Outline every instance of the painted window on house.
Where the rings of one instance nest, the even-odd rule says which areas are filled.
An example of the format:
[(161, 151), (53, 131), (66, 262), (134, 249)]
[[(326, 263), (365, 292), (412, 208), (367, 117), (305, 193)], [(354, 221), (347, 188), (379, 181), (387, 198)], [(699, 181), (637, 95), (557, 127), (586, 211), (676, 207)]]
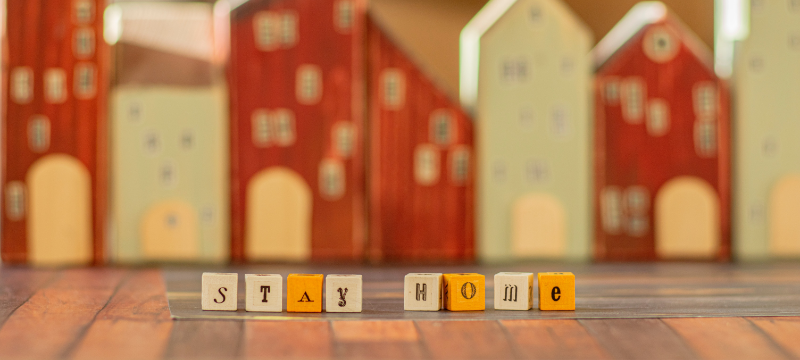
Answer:
[(38, 153), (44, 152), (49, 148), (51, 132), (50, 123), (49, 119), (45, 116), (41, 115), (35, 115), (29, 120), (28, 127), (28, 132), (29, 146), (32, 151)]
[(507, 167), (504, 161), (500, 160), (496, 160), (492, 167), (492, 179), (497, 183), (504, 183), (507, 178)]
[(95, 14), (93, 1), (89, 0), (75, 0), (73, 3), (74, 19), (77, 24), (88, 24), (94, 22), (94, 14)]
[(627, 213), (630, 215), (645, 215), (648, 213), (650, 206), (650, 202), (649, 191), (644, 186), (631, 186), (626, 189), (624, 197), (625, 204)]
[(608, 105), (618, 105), (620, 100), (620, 87), (619, 78), (615, 77), (608, 77), (604, 82), (604, 96), (605, 100)]
[(293, 112), (288, 109), (278, 109), (273, 114), (272, 118), (274, 123), (273, 125), (275, 129), (275, 141), (277, 145), (285, 147), (294, 144), (296, 136), (295, 135), (295, 117)]
[(160, 137), (158, 133), (154, 131), (150, 131), (145, 134), (143, 141), (143, 147), (146, 153), (154, 155), (160, 152), (161, 146), (161, 141)]
[(159, 175), (162, 185), (166, 187), (174, 187), (177, 183), (177, 169), (172, 161), (165, 161), (160, 168)]
[(450, 166), (451, 170), (450, 174), (451, 182), (456, 185), (463, 185), (466, 183), (469, 176), (470, 166), (470, 152), (468, 147), (464, 146), (458, 146), (450, 151)]
[(622, 114), (625, 121), (632, 124), (636, 124), (641, 123), (644, 116), (644, 102), (646, 98), (646, 87), (644, 80), (640, 77), (629, 77), (624, 79), (621, 85)]
[(138, 123), (142, 120), (143, 110), (141, 103), (134, 101), (129, 104), (128, 109), (127, 115), (128, 119), (131, 123)]
[(353, 4), (351, 0), (338, 0), (336, 4), (334, 16), (334, 21), (337, 30), (343, 33), (349, 32), (353, 25), (354, 15), (354, 9)]
[(424, 186), (430, 186), (435, 184), (439, 181), (440, 165), (439, 152), (436, 146), (428, 144), (424, 144), (416, 146), (414, 157), (414, 177), (417, 184)]
[(193, 130), (189, 129), (185, 129), (181, 135), (180, 139), (180, 143), (181, 147), (185, 150), (190, 150), (195, 147), (194, 146), (195, 140), (195, 136)]
[(621, 199), (621, 192), (619, 188), (615, 187), (607, 187), (602, 190), (601, 197), (601, 214), (604, 232), (611, 234), (618, 234), (621, 228), (623, 217)]
[(296, 13), (292, 11), (285, 11), (281, 16), (280, 28), (281, 40), (281, 45), (285, 48), (287, 48), (295, 45), (297, 41), (298, 35), (298, 17)]
[(789, 9), (793, 12), (795, 12), (800, 13), (800, 0), (788, 0), (789, 2)]
[(626, 228), (628, 235), (635, 237), (640, 237), (644, 236), (648, 233), (649, 229), (649, 220), (647, 216), (632, 216), (628, 218)]
[(383, 100), (384, 107), (389, 110), (399, 110), (404, 106), (406, 94), (406, 88), (405, 75), (402, 70), (395, 68), (388, 68), (383, 71), (381, 77)]
[(263, 11), (256, 14), (253, 20), (254, 32), (254, 36), (256, 44), (256, 48), (262, 51), (271, 51), (277, 49), (279, 46), (281, 28), (280, 27), (280, 17), (276, 12), (270, 11)]
[(33, 95), (33, 70), (29, 67), (16, 67), (11, 72), (11, 91), (12, 99), (18, 104), (26, 104), (32, 101)]
[(452, 111), (445, 109), (440, 109), (432, 112), (430, 116), (429, 129), (430, 127), (430, 138), (432, 142), (438, 145), (449, 145), (455, 141), (455, 124), (454, 115)]
[(654, 26), (645, 33), (643, 44), (643, 49), (646, 56), (656, 63), (665, 63), (675, 58), (680, 49), (680, 39), (666, 26)]
[(517, 60), (507, 60), (503, 62), (501, 72), (502, 70), (501, 77), (505, 82), (510, 83), (519, 83), (523, 82), (527, 79), (528, 71), (528, 67), (527, 62), (523, 59), (519, 59)]
[(527, 130), (531, 130), (534, 126), (535, 122), (535, 115), (533, 109), (529, 108), (523, 108), (520, 112), (520, 125), (523, 129)]
[(305, 105), (313, 105), (318, 103), (322, 96), (322, 75), (320, 67), (315, 65), (302, 65), (298, 67), (296, 78), (296, 96), (299, 103)]
[(548, 163), (544, 160), (540, 159), (531, 159), (526, 162), (525, 167), (525, 174), (527, 182), (533, 184), (539, 184), (547, 182), (550, 176), (550, 172)]
[(75, 68), (75, 88), (74, 90), (76, 98), (84, 100), (94, 98), (96, 91), (96, 68), (94, 64), (90, 63), (78, 63)]
[(575, 67), (575, 63), (573, 59), (570, 57), (564, 57), (561, 62), (561, 71), (562, 75), (567, 76), (571, 75), (574, 71)]
[(542, 24), (544, 20), (544, 16), (542, 8), (539, 6), (534, 6), (530, 8), (528, 13), (531, 24), (538, 25)]
[(9, 220), (18, 221), (24, 218), (26, 205), (25, 194), (25, 185), (20, 181), (11, 181), (6, 185), (5, 194), (6, 215)]
[(717, 104), (717, 92), (716, 85), (712, 82), (702, 82), (697, 84), (693, 88), (693, 103), (696, 116), (701, 117), (711, 117), (716, 116)]
[(90, 58), (94, 55), (95, 49), (95, 32), (93, 28), (80, 28), (75, 30), (74, 35), (74, 47), (73, 49), (75, 57), (79, 59), (86, 59)]
[(44, 71), (45, 85), (45, 102), (55, 104), (65, 102), (67, 98), (66, 72), (62, 69), (56, 68), (51, 68)]
[(570, 121), (569, 117), (568, 112), (565, 107), (559, 106), (554, 109), (552, 113), (551, 132), (555, 138), (563, 138), (568, 136), (570, 131)]
[(702, 157), (712, 157), (716, 155), (717, 141), (717, 129), (715, 121), (708, 119), (702, 119), (695, 122), (694, 134), (695, 142), (695, 149), (698, 155)]
[(658, 98), (648, 100), (647, 117), (646, 127), (649, 135), (654, 136), (661, 136), (667, 133), (670, 127), (670, 112), (669, 105), (666, 100)]
[(251, 121), (252, 141), (256, 147), (265, 147), (269, 145), (273, 138), (271, 122), (268, 111), (264, 109), (256, 109), (251, 116)]
[(338, 122), (333, 129), (333, 142), (335, 146), (336, 153), (343, 158), (348, 158), (352, 156), (355, 144), (355, 128), (351, 123), (345, 122)]
[(319, 180), (320, 193), (324, 199), (331, 201), (341, 199), (345, 192), (345, 177), (344, 166), (341, 161), (334, 159), (326, 159), (321, 162), (319, 170), (320, 171)]

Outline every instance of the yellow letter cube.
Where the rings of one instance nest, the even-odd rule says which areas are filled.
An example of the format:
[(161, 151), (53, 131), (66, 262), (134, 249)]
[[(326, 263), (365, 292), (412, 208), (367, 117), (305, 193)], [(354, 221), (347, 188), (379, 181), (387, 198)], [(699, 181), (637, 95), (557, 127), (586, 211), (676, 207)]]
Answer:
[(575, 278), (573, 274), (569, 272), (550, 272), (546, 273), (538, 273), (539, 305), (539, 310), (575, 310)]
[(290, 274), (287, 278), (287, 312), (322, 312), (322, 304), (324, 300), (322, 291), (323, 287), (323, 274)]
[(443, 300), (445, 309), (452, 311), (466, 311), (485, 310), (485, 276), (480, 274), (472, 273), (463, 273), (459, 274), (443, 274)]

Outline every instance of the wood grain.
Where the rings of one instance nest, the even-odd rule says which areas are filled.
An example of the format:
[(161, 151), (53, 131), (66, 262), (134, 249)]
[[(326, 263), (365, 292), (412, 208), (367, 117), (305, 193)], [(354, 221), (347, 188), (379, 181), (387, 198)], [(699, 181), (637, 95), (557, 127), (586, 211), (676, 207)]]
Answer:
[(427, 321), (416, 322), (431, 359), (494, 359), (511, 358), (515, 357), (511, 343), (504, 333), (499, 323), (495, 321)]
[(419, 334), (413, 321), (333, 321), (332, 325), (335, 342), (335, 353), (337, 357), (349, 359), (402, 359), (423, 358), (424, 350), (419, 340)]
[(17, 268), (3, 268), (0, 274), (0, 289), (4, 289), (0, 294), (0, 325), (2, 325), (11, 314), (19, 307), (23, 304), (41, 287), (53, 279), (56, 274), (56, 271), (23, 269)]
[(163, 355), (173, 326), (166, 297), (166, 290), (160, 272), (156, 270), (146, 270), (137, 273), (123, 284), (108, 304), (99, 314), (74, 352), (72, 358), (77, 359), (158, 359)]
[(204, 320), (196, 321), (188, 320), (175, 322), (164, 357), (170, 359), (226, 359), (239, 357), (244, 322), (239, 321), (212, 321)]
[(678, 319), (667, 319), (661, 320), (678, 333), (694, 350), (698, 354), (705, 359), (783, 359), (788, 357), (778, 348), (751, 323), (744, 318), (680, 318)]
[(244, 338), (243, 351), (245, 358), (271, 359), (288, 358), (315, 359), (327, 359), (333, 357), (332, 337), (329, 323), (325, 321), (301, 322), (267, 321), (250, 321), (244, 323)]
[(39, 359), (61, 357), (69, 352), (75, 342), (80, 338), (99, 312), (108, 302), (126, 272), (121, 270), (107, 269), (75, 269), (63, 271), (55, 282), (38, 291), (24, 304), (17, 309), (8, 319), (0, 331), (0, 358), (32, 358)]
[(553, 359), (558, 358), (581, 359), (606, 359), (611, 357), (577, 320), (505, 320), (500, 322), (506, 329), (511, 339), (519, 353), (523, 354), (522, 358), (531, 359)]
[(658, 319), (606, 319), (602, 320), (583, 320), (579, 321), (589, 332), (608, 352), (614, 359), (692, 359), (697, 357), (682, 339), (674, 333), (672, 329)]
[(800, 319), (796, 318), (782, 318), (761, 317), (757, 318), (747, 318), (751, 322), (767, 335), (776, 343), (793, 357), (800, 358), (800, 332)]

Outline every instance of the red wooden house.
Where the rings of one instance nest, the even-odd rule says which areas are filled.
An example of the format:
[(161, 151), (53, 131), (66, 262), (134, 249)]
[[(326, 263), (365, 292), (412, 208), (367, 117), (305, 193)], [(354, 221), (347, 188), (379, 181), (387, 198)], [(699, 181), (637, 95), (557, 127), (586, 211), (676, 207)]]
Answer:
[(43, 264), (81, 264), (102, 261), (106, 199), (105, 116), (107, 60), (102, 34), (104, 0), (7, 0), (7, 70), (4, 74), (4, 111), (2, 119), (2, 195), (3, 199), (2, 236), (2, 258), (4, 262)]
[(594, 54), (597, 67), (596, 110), (596, 258), (604, 260), (698, 259), (728, 259), (730, 251), (730, 128), (727, 89), (714, 74), (711, 53), (679, 19), (659, 2), (645, 2), (635, 6), (595, 48)]
[(471, 204), (470, 121), (385, 34), (372, 18), (365, 0), (251, 0), (231, 11), (231, 87), (232, 254), (235, 260), (363, 259), (367, 248), (372, 259), (466, 258), (472, 255)]

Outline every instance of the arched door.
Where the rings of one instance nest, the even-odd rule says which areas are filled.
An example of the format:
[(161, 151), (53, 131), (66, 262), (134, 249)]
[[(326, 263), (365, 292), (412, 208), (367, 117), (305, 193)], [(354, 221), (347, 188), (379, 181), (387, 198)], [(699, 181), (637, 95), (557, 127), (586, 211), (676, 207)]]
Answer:
[(780, 257), (793, 256), (800, 256), (800, 175), (790, 175), (784, 177), (777, 182), (771, 193), (769, 207), (769, 250), (772, 255)]
[(39, 265), (82, 264), (91, 262), (93, 251), (91, 188), (90, 174), (83, 164), (73, 157), (63, 154), (54, 154), (43, 157), (32, 165), (27, 175), (30, 197), (29, 202), (30, 214), (27, 222), (28, 242), (28, 258), (31, 263)]
[(562, 257), (566, 251), (567, 230), (566, 221), (566, 214), (563, 207), (557, 198), (548, 194), (535, 193), (525, 195), (517, 200), (513, 206), (512, 215), (512, 248), (514, 256), (526, 258), (534, 257), (543, 258), (555, 258)]
[(288, 260), (299, 261), (309, 259), (311, 252), (311, 235), (312, 195), (308, 186), (298, 174), (287, 168), (276, 167), (264, 170), (253, 177), (248, 183), (246, 205), (245, 248), (247, 258), (251, 260)]
[(140, 229), (142, 242), (141, 247), (143, 258), (149, 260), (176, 261), (197, 259), (199, 254), (198, 220), (196, 209), (186, 202), (178, 200), (167, 200), (153, 205), (143, 216)]
[(664, 259), (709, 259), (714, 257), (718, 254), (720, 243), (720, 217), (719, 198), (713, 187), (703, 180), (697, 177), (683, 176), (671, 180), (662, 186), (656, 198), (655, 205), (655, 243), (657, 256)]

